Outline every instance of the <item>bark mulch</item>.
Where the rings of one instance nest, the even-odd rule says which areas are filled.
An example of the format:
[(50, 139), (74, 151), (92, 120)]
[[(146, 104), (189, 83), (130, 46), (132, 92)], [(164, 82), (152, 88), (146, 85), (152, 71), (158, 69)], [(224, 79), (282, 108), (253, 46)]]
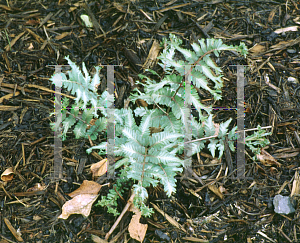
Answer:
[[(236, 107), (236, 65), (245, 65), (245, 129), (255, 128), (260, 125), (273, 133), (268, 137), (271, 144), (264, 149), (278, 161), (272, 164), (267, 160), (263, 162), (253, 161), (250, 150), (246, 156), (245, 178), (240, 180), (232, 176), (236, 167), (236, 153), (228, 153), (219, 161), (214, 160), (205, 149), (193, 163), (194, 175), (178, 182), (177, 191), (171, 198), (167, 198), (160, 187), (149, 191), (149, 203), (156, 213), (149, 219), (145, 217), (140, 221), (149, 225), (144, 242), (300, 242), (299, 199), (300, 119), (300, 87), (299, 83), (300, 63), (299, 48), (300, 2), (295, 0), (285, 1), (226, 1), (222, 0), (200, 1), (173, 0), (169, 1), (77, 1), (69, 0), (49, 1), (1, 1), (0, 6), (0, 167), (1, 173), (9, 168), (13, 170), (1, 177), (0, 202), (0, 242), (102, 242), (117, 218), (107, 213), (105, 208), (93, 207), (90, 215), (86, 218), (81, 215), (72, 215), (66, 220), (58, 219), (63, 204), (71, 198), (67, 196), (86, 180), (93, 180), (90, 165), (100, 160), (97, 154), (87, 155), (84, 151), (91, 146), (89, 141), (76, 140), (71, 136), (63, 144), (63, 179), (54, 181), (54, 135), (49, 125), (53, 118), (49, 115), (54, 109), (54, 88), (49, 79), (55, 70), (53, 65), (67, 64), (63, 57), (67, 56), (80, 65), (83, 61), (91, 72), (96, 65), (115, 65), (117, 92), (116, 107), (122, 107), (132, 88), (132, 84), (144, 70), (142, 65), (146, 63), (157, 71), (159, 66), (148, 58), (152, 45), (172, 33), (182, 38), (185, 46), (200, 38), (220, 38), (227, 44), (238, 44), (243, 41), (251, 51), (246, 59), (229, 52), (223, 53), (215, 62), (224, 70), (224, 99), (214, 106), (229, 108), (215, 111), (217, 122), (231, 117), (236, 120), (236, 111), (231, 107)], [(287, 215), (274, 213), (273, 202), (275, 195), (289, 196), (292, 192), (296, 212)], [(110, 237), (108, 242), (134, 242), (130, 237), (127, 229), (131, 216), (127, 213)], [(93, 23), (93, 28), (85, 27), (80, 17), (81, 13), (88, 13)], [(119, 202), (119, 211), (123, 209), (128, 198)], [(100, 195), (105, 195), (109, 187), (100, 190)], [(103, 68), (103, 81), (107, 75)], [(208, 97), (203, 93), (203, 102)]]

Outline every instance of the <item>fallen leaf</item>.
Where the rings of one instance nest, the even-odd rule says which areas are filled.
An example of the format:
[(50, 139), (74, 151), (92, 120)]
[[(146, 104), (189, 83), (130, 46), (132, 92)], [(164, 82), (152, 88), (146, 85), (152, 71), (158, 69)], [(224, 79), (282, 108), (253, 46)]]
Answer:
[(131, 11), (126, 7), (128, 6), (115, 2), (113, 2), (113, 6), (119, 11), (123, 13), (126, 13), (133, 14), (135, 13)]
[(34, 215), (33, 218), (33, 220), (38, 221), (42, 219), (40, 216), (36, 215)]
[(90, 213), (92, 205), (96, 200), (98, 196), (99, 195), (87, 194), (82, 194), (84, 195), (79, 195), (68, 201), (63, 205), (62, 209), (62, 213), (58, 218), (66, 219), (72, 214), (81, 214), (86, 217), (88, 217)]
[(96, 182), (84, 180), (81, 186), (76, 190), (69, 194), (69, 196), (73, 198), (65, 203), (62, 208), (62, 213), (58, 218), (66, 219), (72, 214), (81, 214), (86, 217), (88, 217), (90, 213), (92, 205), (96, 200), (98, 196), (98, 194), (102, 186)]
[(4, 223), (5, 223), (7, 227), (16, 239), (18, 242), (22, 242), (24, 241), (21, 236), (21, 232), (20, 231), (15, 229), (7, 218), (4, 218)]
[(97, 177), (101, 176), (105, 174), (107, 170), (107, 158), (104, 159), (96, 163), (92, 164), (91, 168), (90, 168), (93, 175), (93, 177)]
[(13, 179), (14, 173), (14, 169), (15, 168), (11, 167), (7, 169), (1, 174), (1, 180), (5, 182), (10, 181)]
[(222, 186), (221, 185), (218, 189), (221, 194), (223, 195), (223, 193), (228, 194), (228, 192), (226, 188)]
[(30, 25), (34, 26), (39, 24), (40, 22), (40, 20), (37, 20), (32, 19), (28, 20), (25, 24), (26, 25)]
[(275, 167), (270, 167), (270, 172), (272, 176), (275, 176), (278, 172), (277, 168)]
[(295, 175), (294, 177), (292, 189), (291, 194), (290, 196), (292, 197), (293, 195), (298, 194), (300, 193), (300, 179), (299, 172), (297, 171), (295, 171)]
[(147, 224), (142, 224), (139, 222), (141, 217), (141, 212), (139, 211), (137, 212), (135, 212), (135, 213), (132, 217), (131, 221), (129, 225), (128, 230), (130, 234), (130, 237), (138, 241), (143, 242), (148, 226)]
[(27, 192), (34, 191), (41, 191), (46, 189), (46, 186), (44, 185), (39, 184), (41, 183), (36, 183), (35, 186), (28, 189), (27, 188)]
[(93, 181), (84, 180), (80, 187), (74, 191), (68, 194), (72, 198), (78, 195), (85, 194), (90, 194), (97, 195), (102, 187), (103, 186)]
[(263, 165), (268, 166), (277, 165), (275, 166), (281, 167), (281, 164), (271, 155), (266, 151), (263, 149), (261, 149), (261, 153), (256, 155), (259, 160)]
[(262, 45), (258, 44), (255, 44), (251, 49), (250, 47), (249, 52), (256, 54), (258, 54), (262, 52), (266, 51), (266, 47)]
[(55, 37), (56, 40), (60, 40), (69, 35), (71, 34), (68, 32), (63, 32), (63, 33)]
[(224, 197), (224, 196), (221, 192), (216, 186), (217, 185), (208, 185), (208, 188), (214, 193), (221, 199), (225, 198)]

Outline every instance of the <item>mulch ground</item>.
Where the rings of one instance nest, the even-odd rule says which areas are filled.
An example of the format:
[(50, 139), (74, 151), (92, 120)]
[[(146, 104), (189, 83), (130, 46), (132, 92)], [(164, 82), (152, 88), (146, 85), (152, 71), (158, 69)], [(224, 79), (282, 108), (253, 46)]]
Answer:
[[(245, 72), (245, 129), (271, 126), (272, 135), (268, 137), (271, 143), (265, 149), (282, 165), (252, 161), (250, 150), (246, 156), (246, 178), (239, 180), (229, 174), (236, 168), (236, 153), (231, 153), (232, 165), (228, 164), (228, 157), (216, 163), (205, 150), (195, 158), (193, 171), (198, 175), (178, 181), (176, 193), (169, 199), (159, 187), (149, 191), (149, 201), (161, 209), (169, 218), (155, 210), (155, 214), (149, 219), (143, 217), (142, 222), (149, 225), (144, 242), (300, 242), (300, 227), (298, 203), (299, 191), (298, 171), (300, 158), (300, 87), (298, 78), (300, 70), (299, 46), (300, 2), (295, 0), (287, 1), (225, 1), (221, 0), (177, 1), (91, 1), (86, 4), (82, 1), (2, 1), (0, 3), (0, 112), (0, 159), (1, 173), (12, 166), (14, 178), (6, 182), (2, 179), (0, 193), (0, 242), (101, 242), (117, 218), (107, 213), (105, 208), (93, 207), (90, 215), (86, 218), (81, 215), (72, 215), (66, 220), (58, 219), (63, 204), (71, 198), (67, 195), (76, 189), (85, 180), (93, 180), (89, 165), (98, 161), (97, 155), (86, 155), (85, 150), (91, 146), (89, 141), (78, 141), (72, 137), (63, 143), (63, 178), (58, 181), (53, 180), (54, 136), (49, 123), (54, 120), (49, 114), (53, 112), (54, 88), (49, 79), (54, 72), (54, 65), (67, 64), (63, 57), (68, 56), (79, 65), (84, 62), (91, 72), (95, 65), (115, 65), (118, 98), (115, 106), (122, 107), (131, 90), (131, 82), (138, 79), (137, 74), (144, 71), (140, 66), (145, 63), (154, 40), (159, 42), (171, 32), (182, 38), (185, 46), (201, 38), (220, 38), (227, 44), (238, 45), (242, 40), (251, 51), (246, 60), (230, 52), (223, 53), (215, 62), (224, 70), (224, 99), (214, 106), (227, 108), (236, 107), (236, 65), (248, 65)], [(289, 196), (293, 190), (296, 212), (288, 215), (276, 214), (272, 202), (275, 195)], [(109, 242), (132, 242), (127, 229), (131, 216), (127, 213), (109, 239)], [(235, 110), (215, 110), (217, 122), (237, 117)], [(85, 27), (80, 17), (83, 12), (92, 16), (93, 28)], [(213, 192), (212, 181), (216, 188), (223, 189), (221, 197)], [(123, 209), (126, 202), (119, 201), (119, 211)], [(100, 195), (105, 195), (109, 188), (101, 189)], [(207, 98), (204, 93), (202, 99), (204, 103)], [(174, 221), (184, 228), (176, 227)], [(155, 64), (152, 69), (159, 70)], [(106, 75), (104, 68), (103, 79)]]

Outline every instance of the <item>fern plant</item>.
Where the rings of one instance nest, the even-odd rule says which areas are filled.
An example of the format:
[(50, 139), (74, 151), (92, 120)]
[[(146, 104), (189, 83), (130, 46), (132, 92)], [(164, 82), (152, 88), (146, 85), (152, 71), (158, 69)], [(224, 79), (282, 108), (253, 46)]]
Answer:
[[(83, 72), (72, 62), (68, 56), (65, 58), (72, 69), (66, 73), (67, 75), (63, 73), (55, 73), (50, 79), (52, 83), (63, 87), (73, 95), (76, 95), (75, 101), (71, 106), (69, 98), (65, 97), (62, 100), (62, 121), (63, 125), (62, 138), (64, 142), (67, 133), (74, 124), (75, 126), (73, 130), (76, 139), (83, 138), (91, 138), (91, 140), (95, 140), (100, 132), (104, 131), (106, 127), (106, 118), (107, 114), (105, 108), (111, 105), (115, 98), (106, 91), (99, 95), (97, 93), (97, 88), (100, 83), (99, 72), (101, 68), (99, 67), (95, 67), (96, 71), (95, 75), (91, 78), (86, 68), (85, 63), (82, 64), (82, 68)], [(56, 131), (58, 124), (52, 123), (52, 129)], [(97, 112), (99, 109), (104, 116), (99, 118)], [(94, 124), (91, 124), (92, 119), (97, 118)]]
[[(124, 185), (132, 183), (135, 196), (134, 201), (135, 206), (140, 209), (144, 216), (150, 216), (153, 211), (144, 204), (148, 197), (147, 188), (151, 186), (156, 187), (158, 183), (162, 184), (166, 193), (170, 196), (176, 189), (176, 182), (175, 175), (183, 170), (185, 163), (181, 156), (184, 152), (184, 139), (186, 132), (185, 125), (189, 122), (185, 115), (186, 109), (185, 102), (194, 106), (199, 114), (199, 120), (191, 116), (191, 129), (192, 139), (198, 139), (211, 136), (216, 133), (215, 125), (212, 118), (211, 109), (202, 104), (195, 88), (208, 90), (216, 100), (221, 99), (221, 89), (223, 85), (221, 70), (212, 60), (211, 55), (218, 56), (221, 51), (234, 50), (245, 56), (247, 52), (246, 46), (242, 43), (238, 46), (227, 46), (220, 40), (211, 39), (201, 40), (197, 43), (192, 44), (192, 51), (181, 47), (181, 40), (170, 34), (170, 40), (164, 39), (163, 44), (165, 48), (159, 58), (165, 73), (164, 77), (160, 77), (156, 72), (149, 70), (158, 77), (159, 82), (151, 79), (146, 75), (139, 75), (144, 81), (138, 83), (144, 87), (144, 93), (137, 89), (130, 97), (132, 103), (141, 98), (152, 108), (142, 107), (137, 107), (133, 110), (129, 109), (116, 109), (114, 114), (115, 122), (115, 155), (124, 158), (116, 162), (115, 169), (119, 169), (119, 175), (114, 188), (110, 190), (107, 196), (102, 197), (99, 205), (108, 207), (108, 211), (117, 216), (116, 201), (125, 191)], [(105, 92), (99, 96), (95, 88), (100, 82), (97, 68), (93, 79), (89, 76), (84, 64), (82, 68), (84, 75), (74, 63), (67, 57), (72, 70), (68, 73), (69, 79), (63, 74), (55, 74), (51, 79), (53, 83), (62, 78), (62, 84), (66, 89), (77, 96), (71, 111), (63, 110), (64, 137), (73, 125), (76, 138), (87, 138), (96, 139), (99, 134), (105, 135), (106, 117), (105, 107), (109, 107), (114, 98)], [(214, 157), (217, 150), (220, 158), (224, 150), (224, 142), (231, 119), (219, 125), (218, 136), (209, 140), (208, 148)], [(189, 157), (202, 150), (205, 146), (205, 140), (190, 143)], [(88, 149), (87, 154), (97, 149), (101, 155), (105, 155), (107, 150), (107, 141)], [(185, 83), (183, 76), (188, 73), (191, 77), (191, 95), (185, 95)], [(234, 144), (236, 127), (228, 132), (229, 146), (234, 151)], [(63, 106), (67, 107), (69, 103), (68, 99), (63, 99)], [(92, 119), (96, 119), (95, 125), (88, 125)], [(178, 59), (174, 54), (181, 53), (182, 57)], [(97, 110), (101, 111), (102, 117), (98, 117)], [(202, 110), (206, 110), (206, 115), (202, 114)], [(185, 67), (191, 67), (186, 72)], [(82, 113), (79, 118), (79, 109)]]
[[(210, 92), (216, 101), (221, 99), (221, 90), (223, 83), (221, 74), (222, 70), (215, 64), (211, 58), (212, 53), (218, 57), (221, 51), (230, 50), (234, 50), (239, 52), (244, 56), (248, 53), (245, 44), (241, 42), (240, 46), (230, 46), (226, 45), (220, 40), (213, 39), (199, 40), (199, 44), (195, 43), (192, 44), (193, 51), (185, 49), (181, 47), (182, 41), (175, 36), (171, 34), (170, 40), (164, 39), (163, 43), (166, 47), (159, 58), (163, 62), (159, 64), (164, 68), (167, 75), (158, 82), (151, 80), (146, 76), (140, 74), (140, 78), (146, 79), (146, 83), (136, 82), (144, 86), (144, 94), (137, 89), (137, 92), (131, 96), (133, 102), (138, 99), (144, 99), (148, 104), (152, 104), (159, 108), (153, 121), (152, 126), (157, 127), (161, 127), (166, 131), (185, 134), (186, 131), (182, 128), (187, 122), (184, 103), (186, 102), (193, 105), (199, 114), (200, 119), (200, 123), (193, 117), (191, 117), (192, 135), (194, 139), (198, 139), (214, 135), (215, 131), (215, 127), (212, 119), (211, 108), (201, 103), (199, 96), (195, 88), (201, 88)], [(215, 156), (215, 151), (219, 149), (219, 159), (222, 155), (224, 150), (224, 141), (231, 119), (220, 125), (218, 138), (210, 139), (208, 147), (213, 157)], [(191, 94), (185, 97), (185, 82), (183, 77), (187, 74), (185, 67), (191, 67), (189, 71), (191, 76)], [(204, 141), (200, 141), (191, 144), (189, 157), (204, 148)], [(233, 139), (236, 138), (234, 134), (235, 128), (229, 135), (229, 146), (233, 151), (234, 145)], [(185, 60), (175, 60), (176, 51), (182, 54)], [(136, 114), (142, 116), (147, 113), (141, 109), (135, 109)], [(206, 111), (208, 116), (202, 115), (202, 110)], [(210, 87), (210, 81), (215, 85)], [(184, 151), (182, 146), (180, 152)], [(152, 71), (153, 74), (158, 74)]]

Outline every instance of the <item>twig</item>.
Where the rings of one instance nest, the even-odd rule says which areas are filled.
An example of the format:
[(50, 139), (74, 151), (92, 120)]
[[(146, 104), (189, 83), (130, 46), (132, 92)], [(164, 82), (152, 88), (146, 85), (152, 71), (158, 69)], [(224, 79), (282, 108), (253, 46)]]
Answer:
[(123, 210), (118, 218), (115, 222), (114, 224), (106, 235), (105, 238), (105, 240), (109, 240), (108, 239), (113, 232), (116, 228), (123, 217), (133, 203), (133, 199), (135, 195), (134, 193), (133, 193), (125, 206)]

